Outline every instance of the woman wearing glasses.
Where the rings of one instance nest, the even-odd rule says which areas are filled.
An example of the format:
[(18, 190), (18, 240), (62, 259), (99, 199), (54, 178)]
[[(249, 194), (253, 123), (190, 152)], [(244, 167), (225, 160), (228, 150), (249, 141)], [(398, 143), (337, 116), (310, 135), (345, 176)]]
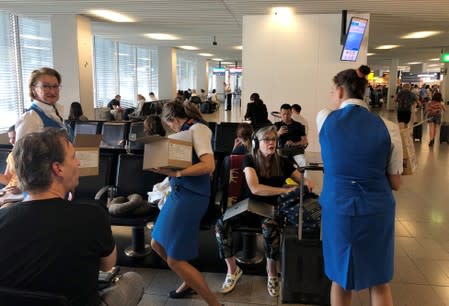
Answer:
[[(278, 195), (294, 190), (297, 187), (284, 187), (286, 178), (290, 178), (299, 184), (301, 179), (301, 174), (293, 165), (289, 160), (277, 154), (277, 131), (275, 126), (270, 126), (259, 129), (253, 137), (253, 146), (251, 154), (246, 155), (242, 165), (246, 183), (245, 185), (246, 193), (251, 198), (265, 203), (276, 204)], [(280, 237), (279, 226), (275, 219), (265, 218), (261, 221), (264, 240), (265, 251), (267, 259), (267, 272), (268, 276), (267, 287), (268, 293), (272, 296), (279, 296), (279, 281), (277, 275), (277, 260), (279, 259)], [(227, 265), (227, 274), (221, 290), (222, 293), (227, 293), (233, 290), (237, 282), (242, 275), (242, 270), (236, 265), (236, 261), (232, 252), (232, 238), (230, 224), (216, 224), (216, 236), (221, 258), (224, 258)], [(306, 179), (305, 183), (312, 189), (313, 183)]]
[[(57, 71), (51, 68), (43, 67), (32, 72), (29, 83), (29, 93), (32, 103), (30, 108), (20, 117), (16, 123), (16, 139), (18, 140), (28, 133), (40, 131), (44, 128), (49, 127), (53, 127), (66, 128), (62, 117), (60, 114), (61, 110), (61, 106), (57, 104), (59, 98), (59, 94), (61, 86), (61, 76)], [(72, 129), (68, 128), (69, 135), (71, 135)]]

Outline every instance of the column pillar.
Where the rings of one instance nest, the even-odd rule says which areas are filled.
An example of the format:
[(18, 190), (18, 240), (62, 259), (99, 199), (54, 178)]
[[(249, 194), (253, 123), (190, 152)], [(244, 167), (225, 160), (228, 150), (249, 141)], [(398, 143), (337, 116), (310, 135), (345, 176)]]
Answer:
[(198, 94), (200, 93), (200, 89), (203, 89), (207, 91), (208, 85), (208, 64), (206, 59), (201, 57), (199, 57), (197, 63), (197, 68), (196, 89)]
[(445, 102), (449, 100), (449, 73), (448, 75), (449, 67), (449, 63), (445, 63), (444, 66), (445, 74), (443, 75), (443, 79), (440, 84), (440, 91)]
[(51, 18), (51, 25), (54, 67), (61, 75), (62, 79), (62, 88), (59, 102), (64, 106), (64, 118), (68, 117), (70, 105), (73, 101), (79, 101), (83, 108), (84, 113), (89, 119), (94, 119), (94, 98), (93, 94), (94, 90), (92, 60), (93, 62), (93, 52), (92, 33), (90, 20), (86, 17), (74, 15), (53, 15)]
[(176, 95), (176, 49), (169, 47), (158, 47), (158, 75), (159, 99), (173, 99)]
[(396, 93), (397, 83), (397, 76), (399, 60), (397, 59), (392, 59), (390, 65), (390, 77), (388, 89), (387, 110), (390, 111), (394, 111), (395, 109), (395, 105), (394, 98)]

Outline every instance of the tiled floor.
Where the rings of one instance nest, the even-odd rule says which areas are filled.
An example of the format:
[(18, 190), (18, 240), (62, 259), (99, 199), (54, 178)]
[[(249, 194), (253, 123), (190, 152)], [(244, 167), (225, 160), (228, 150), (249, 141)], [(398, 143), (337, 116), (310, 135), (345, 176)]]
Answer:
[[(391, 285), (395, 306), (427, 306), (449, 305), (449, 144), (436, 142), (432, 149), (427, 146), (428, 138), (425, 126), (423, 141), (415, 143), (417, 158), (419, 166), (415, 174), (408, 176), (403, 176), (403, 182), (401, 190), (395, 193), (397, 202), (396, 233), (395, 275)], [(146, 282), (145, 293), (140, 305), (206, 305), (197, 295), (190, 299), (180, 300), (172, 300), (167, 297), (167, 293), (176, 287), (179, 281), (173, 272), (166, 270), (161, 270), (141, 268), (133, 268), (144, 276)], [(265, 286), (266, 278), (259, 276), (251, 276), (245, 275), (232, 293), (224, 295), (217, 293), (218, 299), (227, 305), (282, 305), (280, 298), (273, 298), (268, 295)], [(210, 287), (214, 292), (218, 292), (225, 274), (209, 273), (203, 273)], [(218, 114), (208, 115), (209, 119), (213, 119), (222, 121), (241, 120), (238, 111), (226, 112), (222, 111)], [(353, 295), (353, 305), (370, 305), (368, 291), (364, 290)], [(391, 112), (385, 115), (393, 117)]]

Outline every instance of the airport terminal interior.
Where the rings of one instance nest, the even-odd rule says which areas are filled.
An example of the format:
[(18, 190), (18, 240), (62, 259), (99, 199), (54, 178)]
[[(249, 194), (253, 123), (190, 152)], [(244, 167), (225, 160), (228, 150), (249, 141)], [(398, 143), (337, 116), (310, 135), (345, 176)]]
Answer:
[[(251, 93), (258, 92), (268, 107), (269, 120), (273, 123), (280, 121), (279, 108), (282, 103), (301, 104), (311, 132), (305, 155), (308, 162), (321, 163), (320, 148), (315, 121), (318, 111), (327, 106), (330, 99), (332, 78), (338, 71), (368, 64), (372, 73), (367, 76), (371, 89), (364, 94), (370, 111), (397, 123), (395, 96), (401, 83), (410, 83), (443, 94), (443, 103), (449, 108), (449, 44), (449, 0), (422, 1), (383, 0), (371, 1), (289, 1), (280, 8), (272, 8), (281, 1), (203, 0), (144, 1), (49, 1), (0, 0), (0, 55), (9, 64), (0, 66), (0, 130), (3, 134), (29, 106), (28, 78), (33, 70), (45, 66), (54, 67), (62, 73), (63, 85), (46, 85), (48, 90), (61, 90), (59, 103), (65, 110), (63, 116), (66, 120), (71, 101), (79, 101), (89, 121), (68, 120), (76, 134), (101, 134), (98, 169), (81, 177), (74, 200), (105, 202), (107, 197), (118, 190), (121, 196), (136, 192), (143, 195), (164, 177), (142, 169), (144, 161), (144, 144), (136, 140), (144, 134), (143, 119), (150, 114), (159, 116), (164, 103), (195, 89), (198, 96), (204, 87), (205, 93), (197, 104), (213, 133), (213, 146), (217, 171), (212, 178), (212, 191), (215, 196), (224, 157), (231, 152), (237, 124), (243, 122)], [(449, 134), (440, 140), (440, 127), (436, 128), (435, 143), (429, 137), (429, 126), (420, 109), (416, 109), (412, 123), (422, 126), (422, 137), (414, 138), (412, 124), (407, 129), (415, 153), (416, 169), (401, 176), (402, 186), (394, 195), (396, 202), (394, 249), (394, 276), (391, 284), (394, 306), (449, 306), (449, 207), (448, 203), (449, 161)], [(168, 293), (179, 286), (180, 280), (149, 246), (152, 231), (158, 211), (154, 214), (136, 217), (111, 216), (112, 230), (116, 244), (121, 272), (134, 271), (143, 276), (146, 286), (140, 306), (196, 306), (207, 304), (196, 294), (180, 299), (169, 298)], [(239, 264), (244, 273), (232, 292), (223, 295), (220, 290), (226, 275), (226, 264), (219, 257), (215, 236), (214, 222), (217, 216), (216, 201), (212, 200), (200, 229), (199, 256), (191, 262), (202, 274), (220, 302), (227, 306), (312, 305), (287, 303), (282, 295), (273, 298), (267, 291), (266, 261)], [(275, 32), (267, 20), (281, 15), (284, 5), (297, 14), (296, 21), (305, 28)], [(105, 20), (89, 10), (107, 3), (111, 10), (124, 11), (137, 18), (121, 24)], [(352, 306), (371, 306), (369, 291), (353, 292)], [(323, 172), (310, 170), (307, 175), (316, 182), (315, 192), (319, 194), (322, 188)], [(0, 163), (3, 167), (11, 147), (5, 138), (0, 139)], [(119, 113), (108, 110), (108, 103), (119, 93), (123, 109)], [(139, 94), (146, 100), (134, 119), (130, 109), (138, 107)], [(259, 232), (255, 245), (257, 252), (263, 253), (263, 240)], [(225, 87), (230, 86), (231, 108), (226, 104)], [(246, 242), (237, 234), (237, 249)], [(347, 36), (358, 40), (354, 48)], [(406, 37), (409, 32), (419, 33), (417, 37)], [(447, 111), (442, 122), (449, 122)], [(178, 35), (166, 38), (167, 32)], [(218, 101), (212, 98), (216, 90)], [(151, 100), (150, 92), (158, 97)], [(279, 272), (282, 281), (284, 271)]]
[[(449, 144), (436, 142), (434, 147), (428, 147), (427, 125), (425, 123), (422, 142), (414, 142), (418, 165), (416, 172), (412, 175), (402, 176), (403, 183), (401, 189), (394, 193), (397, 203), (395, 243), (395, 267), (394, 278), (391, 284), (395, 306), (438, 306), (449, 305), (449, 242), (447, 238), (449, 230), (449, 208), (447, 204), (447, 187), (449, 160)], [(266, 290), (266, 279), (262, 263), (256, 267), (242, 265), (244, 274), (232, 293), (226, 294), (219, 293), (225, 274), (225, 264), (218, 259), (218, 253), (214, 248), (214, 233), (210, 230), (206, 230), (201, 233), (204, 238), (208, 237), (213, 244), (200, 243), (200, 256), (198, 264), (212, 290), (217, 293), (219, 300), (227, 305), (240, 306), (284, 305), (281, 297), (270, 297)], [(170, 299), (167, 294), (180, 283), (176, 275), (168, 269), (129, 266), (121, 268), (125, 271), (131, 270), (141, 273), (145, 279), (145, 293), (140, 305), (204, 305), (203, 301), (196, 295), (189, 299), (179, 300)], [(221, 111), (205, 116), (207, 120), (219, 122), (233, 121), (241, 116), (238, 105), (234, 105), (231, 112)], [(354, 294), (352, 306), (370, 306), (368, 291), (363, 290)], [(126, 227), (114, 227), (113, 230), (120, 244), (129, 244), (130, 229)], [(395, 121), (395, 113), (376, 109), (383, 116)], [(319, 183), (320, 175), (314, 174), (314, 179)], [(311, 160), (316, 160), (320, 157), (311, 155)]]

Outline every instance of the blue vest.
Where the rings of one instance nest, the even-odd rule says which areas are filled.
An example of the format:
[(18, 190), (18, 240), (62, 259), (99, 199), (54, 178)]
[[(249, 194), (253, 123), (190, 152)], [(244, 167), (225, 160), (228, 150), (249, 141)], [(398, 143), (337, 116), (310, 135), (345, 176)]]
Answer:
[(341, 109), (331, 112), (324, 122), (319, 135), (325, 172), (324, 171), (323, 190), (320, 196), (320, 202), (323, 208), (332, 209), (338, 214), (354, 216), (382, 213), (395, 209), (395, 201), (387, 177), (387, 169), (391, 146), (391, 139), (387, 127), (380, 117), (369, 112), (366, 108), (354, 105), (349, 105)]
[[(172, 187), (177, 184), (193, 192), (206, 196), (210, 196), (211, 183), (209, 174), (203, 174), (205, 175), (196, 176), (172, 177), (170, 181)], [(192, 125), (196, 124), (204, 124), (194, 119), (188, 119), (181, 128), (181, 131), (189, 130)], [(200, 161), (193, 147), (192, 148), (192, 164), (196, 164)]]
[(52, 127), (57, 128), (63, 128), (67, 130), (68, 136), (70, 141), (73, 142), (74, 138), (74, 134), (72, 129), (70, 126), (66, 125), (62, 122), (58, 121), (56, 121), (47, 116), (41, 108), (34, 103), (32, 103), (30, 108), (28, 109), (34, 111), (38, 114), (42, 121), (44, 126), (44, 128)]

